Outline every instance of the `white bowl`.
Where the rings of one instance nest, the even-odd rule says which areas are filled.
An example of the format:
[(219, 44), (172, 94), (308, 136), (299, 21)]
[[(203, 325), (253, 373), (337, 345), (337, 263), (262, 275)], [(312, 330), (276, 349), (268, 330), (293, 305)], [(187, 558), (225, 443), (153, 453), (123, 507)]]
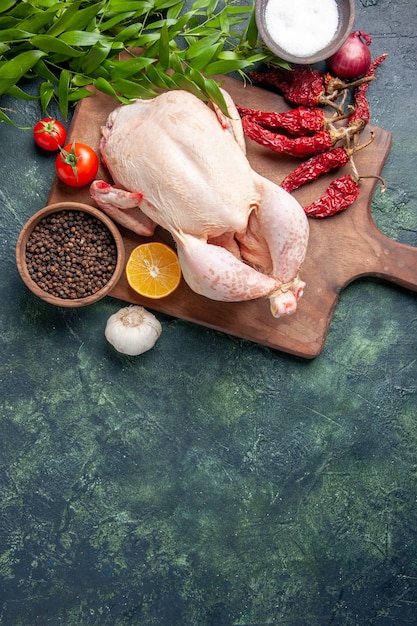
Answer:
[(269, 50), (274, 53), (277, 57), (294, 64), (311, 64), (326, 60), (336, 52), (343, 44), (352, 31), (355, 15), (355, 0), (336, 0), (337, 7), (339, 16), (337, 29), (331, 41), (324, 47), (311, 54), (304, 56), (296, 55), (282, 48), (271, 36), (269, 32), (265, 17), (265, 11), (269, 0), (255, 0), (255, 13), (256, 21), (259, 33), (263, 41)]

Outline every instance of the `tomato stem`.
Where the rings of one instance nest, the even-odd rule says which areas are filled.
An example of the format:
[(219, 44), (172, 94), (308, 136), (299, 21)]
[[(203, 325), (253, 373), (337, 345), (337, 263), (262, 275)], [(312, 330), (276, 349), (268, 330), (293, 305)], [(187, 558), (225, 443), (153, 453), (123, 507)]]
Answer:
[(64, 149), (60, 146), (60, 155), (62, 162), (70, 166), (77, 181), (78, 181), (77, 163), (80, 157), (77, 157), (75, 153), (75, 142), (71, 145), (71, 149), (69, 152)]
[(50, 119), (52, 120), (46, 121), (41, 121), (42, 127), (34, 131), (38, 134), (39, 133), (47, 133), (52, 135), (56, 135), (55, 120)]

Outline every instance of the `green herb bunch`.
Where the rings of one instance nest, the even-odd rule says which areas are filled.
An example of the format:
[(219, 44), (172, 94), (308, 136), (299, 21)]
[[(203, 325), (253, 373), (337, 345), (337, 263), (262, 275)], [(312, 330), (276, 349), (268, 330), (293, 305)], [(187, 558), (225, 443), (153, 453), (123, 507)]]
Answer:
[[(225, 103), (215, 76), (232, 72), (240, 72), (257, 62), (270, 59), (270, 55), (259, 42), (253, 6), (238, 5), (231, 0), (196, 0), (189, 6), (180, 0), (0, 0), (0, 94), (25, 99), (33, 99), (21, 86), (25, 79), (40, 78), (39, 97), (44, 112), (53, 98), (57, 101), (63, 117), (67, 117), (69, 107), (81, 99), (92, 95), (89, 85), (125, 103), (137, 98), (153, 98), (160, 90), (186, 89), (204, 100), (213, 100), (225, 112)], [(0, 121), (13, 123), (4, 110), (0, 110)]]

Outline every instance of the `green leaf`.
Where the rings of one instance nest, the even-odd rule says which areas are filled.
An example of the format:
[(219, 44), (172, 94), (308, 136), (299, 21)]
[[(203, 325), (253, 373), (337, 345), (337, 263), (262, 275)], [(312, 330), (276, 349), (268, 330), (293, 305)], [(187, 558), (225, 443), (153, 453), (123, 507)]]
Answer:
[(135, 99), (140, 98), (149, 99), (154, 97), (158, 94), (155, 90), (141, 82), (136, 82), (123, 79), (119, 79), (114, 82), (114, 87), (117, 92), (121, 93), (125, 97), (131, 99)]
[(202, 73), (193, 67), (188, 68), (188, 75), (192, 81), (196, 83), (200, 88), (200, 89), (205, 90), (205, 83), (207, 79), (205, 77)]
[(39, 7), (34, 7), (33, 5), (26, 2), (17, 2), (16, 6), (9, 11), (9, 16), (17, 20), (21, 20), (26, 18), (40, 11)]
[(104, 5), (104, 2), (97, 2), (99, 3), (90, 4), (84, 8), (77, 11), (67, 23), (65, 31), (78, 30), (84, 30), (88, 25), (98, 14), (100, 10)]
[(241, 59), (219, 60), (209, 64), (205, 69), (205, 73), (210, 76), (224, 74), (240, 70), (248, 67), (249, 64), (247, 60)]
[(178, 19), (173, 15), (167, 14), (166, 23), (169, 27), (170, 33), (170, 38), (172, 39), (179, 34), (185, 29), (186, 27), (188, 31), (188, 23), (191, 18), (192, 14), (188, 12), (181, 15)]
[(100, 64), (94, 71), (89, 74), (90, 79), (90, 83), (95, 79), (100, 77), (110, 81), (111, 78), (110, 73), (104, 64)]
[(19, 21), (11, 17), (4, 16), (0, 16), (0, 29), (3, 30), (3, 29), (16, 28), (20, 26)]
[(26, 30), (34, 34), (39, 33), (45, 26), (51, 22), (56, 12), (57, 11), (52, 11), (39, 11), (29, 16), (21, 22), (20, 27), (22, 30)]
[(6, 115), (2, 109), (0, 109), (0, 122), (4, 122), (16, 127), (16, 123), (15, 125), (10, 118)]
[(166, 12), (167, 19), (176, 19), (181, 13), (184, 7), (184, 3), (182, 2), (177, 2), (177, 3), (168, 8), (167, 13)]
[(39, 97), (28, 94), (20, 88), (18, 86), (14, 85), (7, 90), (6, 93), (9, 96), (17, 98), (22, 100), (29, 101), (37, 100), (38, 98)]
[(210, 78), (206, 78), (202, 73), (190, 68), (189, 73), (190, 80), (197, 84), (206, 97), (206, 99), (215, 102), (222, 112), (227, 116), (229, 116), (227, 105), (222, 92), (217, 82)]
[(82, 74), (80, 74), (74, 73), (71, 80), (71, 84), (75, 87), (84, 87), (88, 85), (92, 84), (92, 79), (89, 77)]
[[(206, 13), (209, 15), (213, 14), (217, 8), (218, 4), (219, 4), (219, 0), (210, 0), (207, 5), (206, 9)], [(227, 2), (226, 5), (224, 6), (227, 6)]]
[(127, 12), (121, 13), (114, 15), (106, 21), (100, 21), (100, 30), (102, 33), (106, 31), (110, 30), (117, 26), (121, 23), (126, 21), (135, 16), (135, 12)]
[(11, 28), (7, 29), (0, 30), (0, 42), (13, 42), (15, 41), (28, 39), (33, 35), (30, 32), (16, 28)]
[(69, 91), (68, 98), (69, 102), (73, 103), (78, 102), (78, 101), (87, 97), (90, 97), (94, 95), (90, 90), (83, 88), (82, 87)]
[(226, 116), (229, 116), (229, 113), (226, 102), (223, 95), (217, 82), (211, 79), (205, 79), (205, 90), (210, 100), (214, 102)]
[(41, 8), (45, 8), (56, 7), (57, 4), (56, 0), (37, 0), (37, 5)]
[[(266, 53), (258, 53), (247, 57), (245, 59), (249, 68), (249, 66), (259, 62), (264, 61), (268, 58), (268, 54)], [(281, 65), (279, 66), (286, 67), (286, 69), (291, 69), (292, 66), (286, 62), (282, 61), (283, 62), (279, 64)]]
[(9, 88), (18, 83), (18, 82), (37, 62), (44, 54), (44, 52), (37, 50), (31, 50), (21, 53), (16, 57), (4, 63), (0, 66), (0, 95), (6, 92)]
[(54, 95), (54, 89), (52, 84), (48, 81), (44, 81), (41, 85), (39, 90), (41, 106), (43, 111), (46, 112), (49, 104)]
[[(151, 97), (160, 90), (184, 88), (203, 98), (212, 99), (220, 106), (224, 106), (216, 81), (209, 77), (232, 72), (243, 74), (243, 70), (258, 59), (268, 61), (270, 55), (258, 40), (253, 1), (246, 6), (232, 0), (187, 0), (187, 4), (179, 0), (0, 0), (0, 94), (8, 92), (23, 95), (15, 89), (21, 79), (37, 76), (43, 79), (40, 91), (42, 105), (46, 107), (52, 98), (56, 99), (62, 111), (66, 114), (70, 104), (91, 94), (85, 87), (92, 83), (96, 84), (96, 88), (121, 102), (133, 97)], [(121, 61), (116, 56), (132, 48), (142, 49), (142, 56)], [(280, 65), (284, 63), (275, 57), (273, 61)]]
[(229, 17), (227, 13), (223, 12), (219, 14), (219, 27), (222, 33), (223, 32), (227, 32), (230, 30), (229, 25)]
[(40, 59), (36, 64), (33, 69), (39, 77), (43, 78), (48, 81), (54, 84), (58, 83), (58, 78), (48, 67), (45, 63), (44, 59)]
[(136, 43), (138, 47), (143, 47), (145, 52), (148, 56), (152, 56), (153, 52), (149, 55), (150, 47), (154, 44), (158, 44), (159, 40), (159, 31), (149, 32), (144, 32), (143, 30), (139, 37), (137, 38)]
[(104, 4), (103, 2), (95, 3), (81, 9), (82, 1), (77, 1), (68, 6), (47, 32), (48, 35), (53, 36), (58, 36), (65, 32), (80, 30), (80, 31), (84, 30), (94, 17), (95, 18)]
[(223, 12), (227, 13), (230, 17), (234, 15), (241, 19), (246, 19), (247, 15), (253, 12), (253, 5), (246, 5), (230, 4), (226, 5)]
[[(129, 80), (128, 82), (133, 82), (136, 84), (138, 84), (149, 92), (151, 91), (157, 94), (158, 92), (155, 85), (149, 78), (149, 77), (144, 73), (140, 75), (140, 79), (136, 79), (132, 81)], [(115, 82), (119, 83), (118, 79)], [(119, 79), (122, 80), (126, 80), (124, 79)]]
[(160, 32), (159, 47), (159, 61), (162, 69), (166, 70), (169, 65), (169, 54), (170, 50), (169, 45), (169, 39), (168, 28), (165, 22), (162, 27)]
[(220, 51), (218, 55), (218, 60), (241, 60), (242, 58), (241, 54), (236, 50), (223, 50), (225, 51)]
[[(60, 3), (55, 0), (31, 0), (32, 12), (36, 11), (40, 11), (49, 9), (51, 8), (56, 10), (54, 11), (60, 11)], [(25, 4), (29, 4), (28, 2), (24, 2), (18, 1), (17, 6), (18, 11), (19, 9), (19, 15), (21, 15), (20, 11)], [(26, 16), (28, 13), (26, 10)], [(36, 6), (34, 6), (35, 4), (36, 2)], [(15, 9), (13, 12), (15, 13)]]
[(17, 0), (2, 0), (1, 4), (0, 5), (0, 14), (9, 10), (16, 4)]
[(178, 4), (178, 0), (156, 0), (154, 6), (155, 10), (158, 11), (163, 11), (169, 8)]
[(183, 89), (191, 93), (203, 101), (207, 101), (207, 96), (199, 87), (199, 86), (188, 77), (183, 74), (175, 73), (171, 76), (176, 85), (178, 89)]
[[(207, 6), (207, 0), (196, 0), (192, 5), (192, 10), (195, 11), (202, 8), (206, 8)], [(206, 13), (211, 14), (214, 10), (211, 6), (209, 11), (208, 9)]]
[(175, 52), (170, 54), (169, 67), (169, 69), (174, 71), (175, 72), (183, 74), (185, 73), (185, 67), (182, 58)]
[(133, 39), (137, 37), (141, 29), (141, 25), (139, 22), (131, 24), (118, 33), (114, 38), (114, 42), (115, 41), (125, 42)]
[(171, 77), (167, 75), (164, 71), (160, 70), (154, 65), (150, 65), (147, 69), (146, 75), (151, 82), (158, 88), (163, 90), (172, 88), (176, 84)]
[[(171, 29), (175, 28), (177, 24), (177, 20), (164, 18), (156, 21), (153, 21), (148, 24), (143, 28), (146, 29), (156, 31), (158, 32), (158, 36), (160, 36), (160, 31), (163, 27), (167, 26), (170, 30), (170, 35), (171, 33)], [(175, 32), (175, 30), (172, 31)]]
[(67, 70), (62, 70), (60, 75), (58, 87), (58, 93), (59, 107), (64, 119), (67, 119), (68, 113), (68, 99), (69, 89), (71, 77), (71, 73)]
[(123, 12), (132, 11), (136, 12), (140, 10), (144, 13), (151, 11), (153, 7), (153, 3), (151, 1), (123, 0), (110, 0), (108, 4), (108, 11), (118, 13)]
[(9, 116), (3, 111), (5, 110), (0, 109), (0, 122), (3, 122), (21, 130), (28, 130), (32, 127), (24, 127), (20, 126), (13, 122)]
[(109, 61), (108, 68), (112, 79), (125, 78), (129, 78), (137, 74), (150, 65), (154, 63), (156, 59), (140, 56), (139, 56), (134, 58), (123, 61)]
[(31, 38), (31, 44), (43, 51), (45, 53), (57, 53), (67, 58), (82, 57), (85, 53), (84, 51), (80, 51), (68, 45), (64, 42), (54, 37), (47, 35), (37, 35)]
[(114, 98), (118, 98), (118, 94), (117, 93), (110, 83), (105, 79), (101, 77), (93, 81), (93, 84), (96, 89), (101, 92)]
[(109, 55), (112, 51), (112, 46), (111, 42), (105, 41), (97, 41), (91, 48), (84, 58), (81, 59), (80, 64), (80, 68), (83, 73), (88, 74), (92, 74), (103, 62)]
[(256, 19), (255, 10), (253, 10), (247, 27), (243, 34), (243, 36), (247, 41), (250, 47), (255, 47), (258, 41), (259, 36), (257, 24)]
[(217, 82), (211, 78), (207, 78), (200, 72), (196, 71), (191, 67), (188, 74), (191, 80), (197, 84), (206, 97), (206, 99), (214, 102), (218, 105), (221, 110), (225, 115), (229, 116), (227, 105), (222, 92)]
[(201, 53), (192, 58), (190, 62), (193, 68), (197, 70), (201, 71), (214, 59), (218, 56), (219, 52), (223, 46), (222, 42), (220, 42), (215, 45), (211, 46), (208, 48), (203, 49)]
[(77, 0), (79, 1), (73, 2), (68, 6), (63, 5), (63, 10), (50, 28), (46, 34), (52, 37), (56, 37), (58, 36), (67, 30), (69, 30), (69, 26), (73, 18), (77, 13), (79, 11), (82, 0)]
[(106, 38), (99, 33), (95, 32), (86, 32), (78, 30), (74, 30), (69, 32), (64, 33), (59, 36), (59, 41), (62, 41), (70, 46), (91, 47), (99, 41), (106, 41)]
[(218, 44), (221, 34), (217, 31), (216, 31), (206, 36), (196, 40), (196, 41), (189, 46), (185, 53), (185, 58), (190, 59), (199, 55), (203, 53), (207, 49), (212, 49), (213, 44)]

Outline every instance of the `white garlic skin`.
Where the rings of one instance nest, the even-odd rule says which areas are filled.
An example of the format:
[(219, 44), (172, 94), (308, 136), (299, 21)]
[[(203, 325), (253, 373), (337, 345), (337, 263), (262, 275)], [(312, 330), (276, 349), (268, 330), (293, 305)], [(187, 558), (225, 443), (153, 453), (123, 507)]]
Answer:
[(105, 330), (105, 336), (108, 342), (119, 352), (131, 356), (136, 356), (150, 350), (155, 344), (162, 332), (162, 326), (155, 316), (143, 307), (138, 305), (130, 305), (132, 306), (122, 308), (108, 319)]

